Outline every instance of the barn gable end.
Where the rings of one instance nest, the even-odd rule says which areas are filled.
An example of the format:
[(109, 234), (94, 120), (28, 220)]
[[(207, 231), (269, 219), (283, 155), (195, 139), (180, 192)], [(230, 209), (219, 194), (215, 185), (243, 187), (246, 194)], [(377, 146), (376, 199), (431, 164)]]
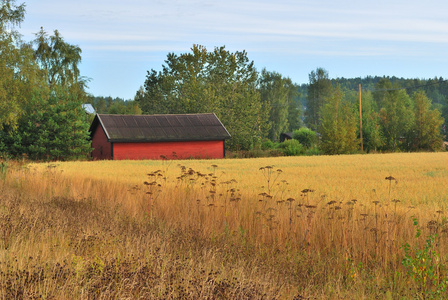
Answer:
[(93, 148), (92, 152), (92, 156), (93, 158), (102, 160), (107, 159), (112, 159), (112, 146), (107, 137), (103, 127), (101, 126), (94, 126), (96, 127), (89, 129), (91, 130), (92, 148)]
[(115, 115), (97, 114), (90, 128), (93, 150), (92, 155), (94, 159), (158, 159), (162, 157), (173, 158), (224, 158), (224, 142), (230, 135), (215, 114), (193, 114), (171, 115)]

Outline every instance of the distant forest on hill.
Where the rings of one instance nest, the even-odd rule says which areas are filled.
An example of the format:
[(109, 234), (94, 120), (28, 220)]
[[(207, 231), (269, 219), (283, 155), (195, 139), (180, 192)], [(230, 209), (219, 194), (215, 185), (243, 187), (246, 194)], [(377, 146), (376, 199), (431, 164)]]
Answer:
[[(65, 41), (58, 29), (51, 33), (42, 28), (37, 32), (33, 41), (23, 41), (18, 29), (25, 16), (25, 4), (16, 4), (14, 0), (6, 0), (0, 6), (0, 51), (2, 55), (0, 61), (0, 158), (28, 158), (38, 160), (65, 160), (89, 157), (91, 150), (89, 128), (93, 116), (86, 115), (85, 104), (92, 104), (97, 113), (116, 114), (174, 114), (215, 113), (231, 135), (225, 146), (232, 152), (266, 151), (270, 155), (329, 154), (410, 151), (441, 151), (447, 134), (448, 110), (448, 83), (443, 78), (425, 79), (408, 79), (393, 77), (338, 78), (331, 79), (327, 70), (320, 68), (310, 71), (308, 84), (299, 85), (283, 74), (265, 69), (257, 70), (254, 61), (250, 60), (245, 50), (230, 52), (223, 46), (210, 49), (196, 44), (186, 53), (168, 53), (160, 68), (148, 70), (142, 86), (131, 100), (91, 95), (87, 92), (89, 80), (81, 74), (82, 48)], [(362, 84), (362, 107), (359, 106), (358, 84)], [(283, 142), (284, 134), (292, 132), (292, 139)]]
[[(386, 79), (390, 81), (392, 85), (398, 88), (404, 88), (409, 94), (417, 90), (421, 90), (425, 91), (426, 95), (432, 100), (432, 104), (437, 108), (441, 110), (443, 105), (447, 106), (448, 92), (448, 79), (444, 79), (443, 77), (436, 77), (432, 79), (408, 79), (400, 77), (391, 76), (369, 76), (362, 78), (359, 77), (355, 78), (338, 78), (330, 79), (333, 86), (339, 84), (343, 90), (358, 91), (358, 85), (361, 84), (361, 91), (370, 91), (372, 92), (376, 90), (376, 85), (382, 80)], [(309, 83), (299, 85), (298, 90), (300, 94), (300, 101), (305, 108), (307, 99)]]

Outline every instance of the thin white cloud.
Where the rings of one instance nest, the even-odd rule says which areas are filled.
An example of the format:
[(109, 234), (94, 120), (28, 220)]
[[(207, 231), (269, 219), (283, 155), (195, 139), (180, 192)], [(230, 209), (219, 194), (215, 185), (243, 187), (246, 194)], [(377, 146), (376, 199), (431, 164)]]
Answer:
[(292, 38), (309, 37), (371, 40), (429, 42), (448, 43), (448, 20), (445, 16), (448, 10), (428, 4), (425, 9), (412, 14), (408, 11), (415, 3), (398, 1), (374, 7), (364, 4), (361, 8), (355, 3), (348, 4), (343, 1), (315, 1), (311, 4), (300, 1), (261, 2), (247, 1), (240, 2), (184, 1), (167, 2), (163, 1), (84, 1), (71, 2), (43, 0), (50, 9), (40, 11), (48, 18), (58, 16), (58, 21), (63, 21), (67, 27), (77, 28), (83, 33), (72, 36), (81, 41), (124, 41), (128, 42), (153, 41), (163, 37), (176, 41), (184, 37), (188, 39), (205, 36), (210, 32), (217, 31), (217, 39), (223, 37), (230, 39), (242, 39), (243, 34), (252, 40), (258, 38), (260, 42), (264, 41), (269, 42), (273, 36), (283, 36)]
[[(60, 0), (30, 0), (27, 4), (27, 14), (21, 30), (27, 41), (32, 39), (42, 25), (48, 32), (58, 29), (66, 40), (83, 48), (84, 64), (90, 64), (89, 58), (116, 61), (120, 55), (129, 59), (145, 61), (149, 56), (158, 58), (169, 52), (188, 52), (193, 43), (211, 47), (225, 45), (230, 51), (245, 50), (264, 61), (272, 61), (273, 57), (278, 64), (310, 59), (335, 60), (353, 57), (363, 58), (404, 59), (415, 59), (445, 62), (448, 49), (448, 4), (445, 0), (388, 0), (366, 1), (338, 0), (281, 0), (277, 1), (259, 0), (224, 1), (208, 0), (158, 0), (80, 0), (76, 1)], [(164, 64), (161, 58), (159, 65)]]

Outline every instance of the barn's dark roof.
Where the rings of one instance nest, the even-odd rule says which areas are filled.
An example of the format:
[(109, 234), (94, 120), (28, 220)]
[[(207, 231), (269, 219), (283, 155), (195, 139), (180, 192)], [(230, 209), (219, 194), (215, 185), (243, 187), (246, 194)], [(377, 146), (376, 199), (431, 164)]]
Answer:
[(101, 125), (105, 132), (109, 142), (147, 142), (176, 141), (221, 140), (230, 138), (230, 135), (226, 129), (214, 113), (206, 113), (202, 114), (178, 114), (156, 115), (120, 115), (98, 114), (94, 117), (90, 130), (92, 136), (97, 126)]

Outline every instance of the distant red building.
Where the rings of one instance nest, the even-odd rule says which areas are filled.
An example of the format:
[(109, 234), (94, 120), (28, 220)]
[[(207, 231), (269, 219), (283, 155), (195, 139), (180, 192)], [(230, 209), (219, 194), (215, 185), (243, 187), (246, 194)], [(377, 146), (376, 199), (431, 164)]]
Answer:
[(160, 159), (165, 157), (169, 159), (177, 158), (181, 159), (188, 158), (223, 158), (225, 154), (225, 140), (231, 136), (214, 113), (203, 114), (153, 115), (117, 115), (97, 114), (92, 123), (90, 129), (93, 150), (92, 155), (93, 159), (135, 160), (142, 159)]

